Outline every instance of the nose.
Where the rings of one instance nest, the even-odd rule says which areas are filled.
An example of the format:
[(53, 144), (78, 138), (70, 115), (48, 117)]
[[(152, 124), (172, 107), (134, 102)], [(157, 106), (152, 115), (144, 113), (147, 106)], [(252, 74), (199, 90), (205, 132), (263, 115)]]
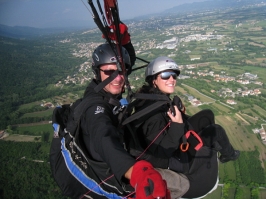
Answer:
[(120, 73), (116, 76), (115, 80), (119, 80), (124, 78), (123, 74), (120, 74)]
[(174, 81), (175, 80), (172, 75), (171, 75), (169, 79), (170, 80)]

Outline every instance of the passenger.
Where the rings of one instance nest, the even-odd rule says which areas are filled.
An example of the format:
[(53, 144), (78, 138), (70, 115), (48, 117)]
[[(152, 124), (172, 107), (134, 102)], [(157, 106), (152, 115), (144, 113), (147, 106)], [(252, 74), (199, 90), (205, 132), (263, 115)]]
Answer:
[[(87, 96), (100, 96), (102, 100), (93, 101), (89, 107), (85, 112), (84, 116), (81, 120), (82, 139), (90, 157), (95, 161), (99, 162), (106, 163), (110, 169), (104, 171), (108, 177), (112, 173), (123, 188), (130, 184), (136, 192), (136, 198), (140, 199), (161, 197), (165, 197), (167, 192), (166, 185), (160, 174), (156, 171), (150, 163), (144, 160), (137, 161), (124, 149), (123, 144), (120, 140), (120, 136), (118, 128), (118, 119), (113, 110), (115, 106), (112, 102), (117, 101), (121, 99), (121, 94), (124, 88), (125, 80), (122, 71), (118, 71), (117, 66), (118, 62), (114, 59), (115, 55), (114, 50), (117, 47), (107, 44), (102, 44), (95, 49), (92, 55), (92, 69), (95, 75), (95, 79), (92, 80), (86, 89), (84, 95), (85, 100)], [(125, 65), (131, 65), (130, 60), (127, 52), (123, 47), (122, 52)], [(97, 189), (95, 189), (93, 194), (99, 194), (96, 198), (101, 198), (103, 193), (97, 193)], [(111, 79), (110, 79), (117, 70), (119, 74)], [(107, 81), (102, 89), (100, 86)]]
[[(182, 103), (175, 97), (174, 111), (170, 111), (171, 103), (166, 104), (152, 111), (147, 115), (140, 118), (134, 122), (138, 126), (136, 132), (142, 149), (148, 147), (144, 154), (140, 151), (138, 147), (131, 149), (131, 153), (135, 156), (141, 159), (145, 159), (152, 163), (154, 167), (163, 168), (158, 170), (167, 182), (168, 189), (171, 191), (171, 198), (193, 198), (202, 196), (208, 193), (217, 183), (218, 173), (217, 150), (221, 154), (219, 158), (220, 162), (224, 163), (232, 160), (236, 160), (240, 155), (240, 151), (234, 149), (230, 143), (225, 131), (222, 126), (214, 123), (214, 115), (211, 110), (203, 110), (191, 117), (182, 113)], [(145, 80), (147, 84), (143, 85), (138, 93), (144, 93), (152, 95), (158, 94), (166, 96), (170, 99), (170, 95), (174, 93), (176, 84), (180, 71), (177, 64), (171, 59), (167, 57), (158, 57), (147, 66), (145, 74)], [(190, 146), (187, 152), (181, 152), (180, 147), (184, 140), (184, 135), (189, 130), (194, 130), (200, 137), (204, 145), (198, 151), (193, 148), (201, 143), (196, 137), (192, 135), (187, 140)], [(135, 107), (135, 113), (154, 104), (157, 100), (138, 100), (140, 105)], [(189, 179), (189, 189), (186, 188), (186, 179)], [(167, 128), (168, 121), (171, 121), (170, 125)], [(181, 182), (181, 188), (178, 182)], [(157, 136), (162, 131), (164, 132)], [(180, 173), (186, 174), (184, 176)]]

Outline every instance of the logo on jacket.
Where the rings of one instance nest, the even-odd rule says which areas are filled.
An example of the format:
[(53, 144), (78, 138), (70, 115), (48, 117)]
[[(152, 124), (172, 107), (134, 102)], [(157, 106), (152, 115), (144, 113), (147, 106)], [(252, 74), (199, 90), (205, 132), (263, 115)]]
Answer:
[(100, 113), (104, 113), (104, 109), (105, 111), (104, 107), (98, 106), (97, 107), (95, 113), (96, 114)]

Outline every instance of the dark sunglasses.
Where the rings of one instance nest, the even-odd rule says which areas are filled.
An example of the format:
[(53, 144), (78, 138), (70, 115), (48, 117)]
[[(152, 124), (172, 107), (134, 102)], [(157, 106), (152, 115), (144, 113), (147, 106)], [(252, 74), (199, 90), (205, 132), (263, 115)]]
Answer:
[[(104, 72), (105, 75), (109, 76), (113, 74), (116, 70), (104, 70), (100, 69), (100, 71)], [(123, 71), (119, 71), (119, 75), (123, 75)]]
[(168, 80), (172, 75), (173, 79), (175, 79), (176, 80), (178, 75), (174, 72), (169, 72), (168, 71), (160, 73), (160, 75), (161, 79), (166, 80)]

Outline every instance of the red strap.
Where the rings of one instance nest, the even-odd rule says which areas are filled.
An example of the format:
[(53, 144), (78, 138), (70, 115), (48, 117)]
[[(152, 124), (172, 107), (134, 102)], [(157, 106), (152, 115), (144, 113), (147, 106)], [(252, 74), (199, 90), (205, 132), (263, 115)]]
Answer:
[(110, 6), (108, 7), (113, 7), (114, 9), (116, 2), (116, 0), (105, 0), (104, 3), (106, 3)]
[[(120, 29), (120, 33), (122, 37), (121, 40), (121, 44), (124, 45), (125, 45), (130, 42), (130, 36), (128, 32), (127, 31), (127, 26), (124, 24), (120, 23), (119, 25)], [(115, 25), (111, 25), (109, 26), (111, 30), (112, 28), (113, 30), (112, 32), (108, 32), (108, 36), (111, 40), (116, 41), (117, 41), (115, 32), (116, 28), (115, 30)], [(102, 34), (102, 38), (105, 38), (104, 34), (103, 36)]]
[(111, 8), (115, 8), (116, 0), (104, 0), (104, 5), (106, 17), (106, 19), (109, 25), (111, 25), (113, 20), (111, 10)]
[(199, 145), (198, 143), (194, 149), (197, 151), (203, 146), (203, 144), (202, 140), (198, 134), (194, 131), (192, 130), (188, 130), (190, 131), (187, 131), (185, 135), (186, 139), (188, 139), (191, 134), (192, 133), (194, 137), (196, 137), (199, 142)]

